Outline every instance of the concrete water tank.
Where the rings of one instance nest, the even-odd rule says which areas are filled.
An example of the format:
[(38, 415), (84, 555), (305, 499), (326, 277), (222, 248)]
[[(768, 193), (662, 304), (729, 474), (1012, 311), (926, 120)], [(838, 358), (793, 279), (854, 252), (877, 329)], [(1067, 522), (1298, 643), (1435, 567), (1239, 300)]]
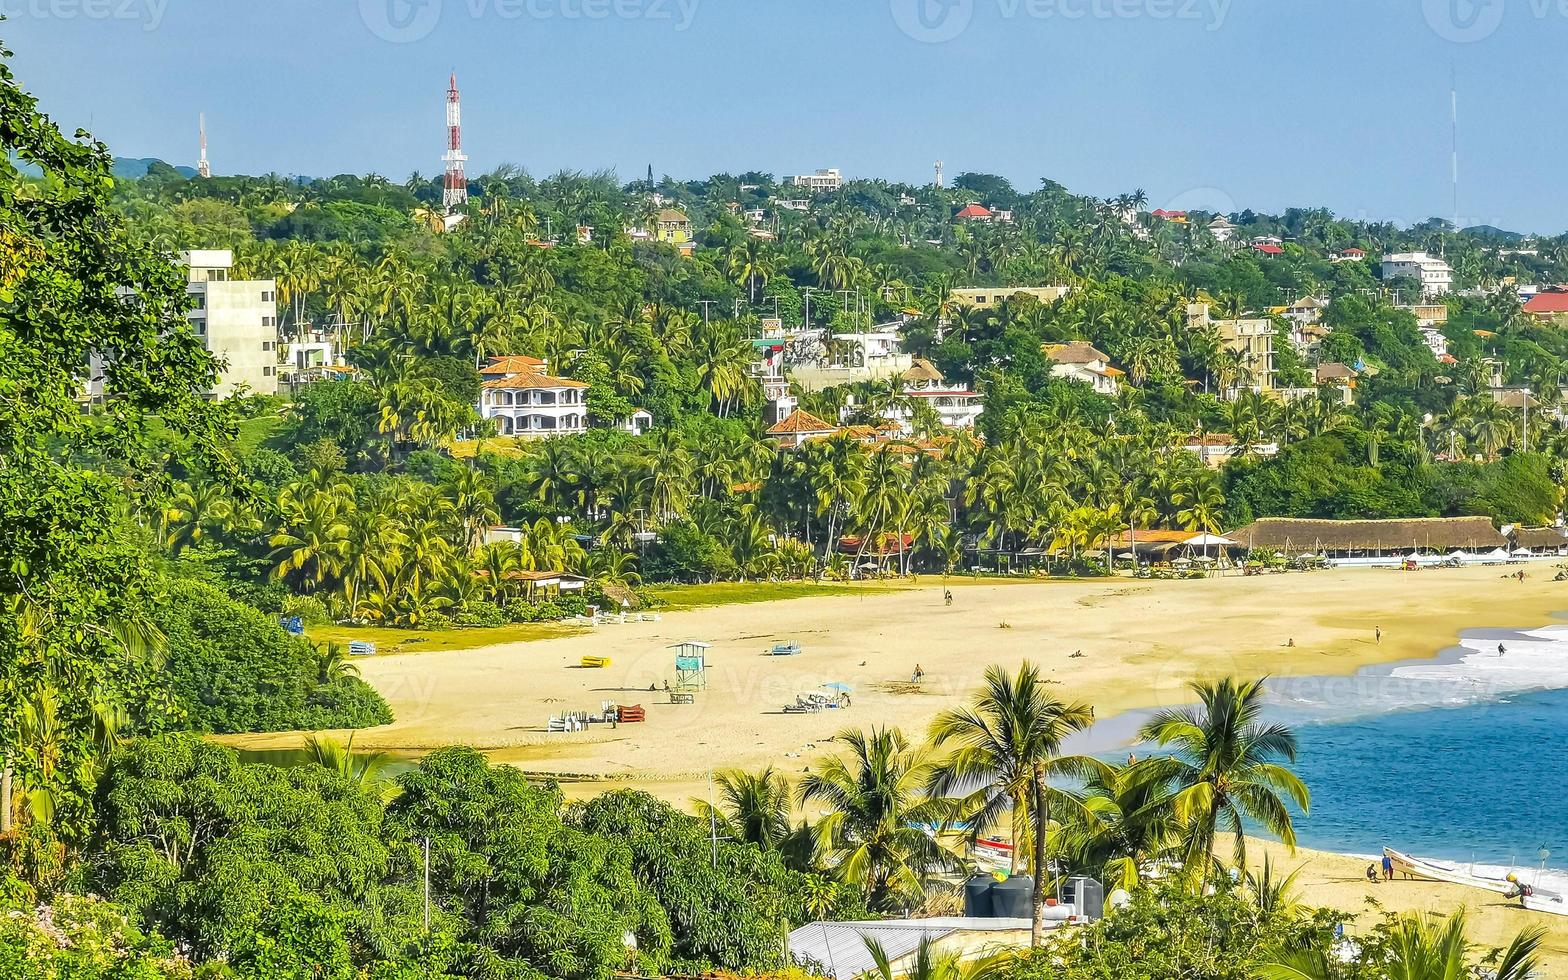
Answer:
[(1034, 886), (1032, 878), (1026, 875), (1015, 875), (1002, 882), (996, 884), (991, 891), (991, 899), (995, 917), (1031, 919), (1033, 913)]
[(998, 883), (992, 874), (977, 874), (969, 878), (964, 884), (964, 913), (966, 917), (977, 918), (990, 918), (994, 916), (992, 890)]

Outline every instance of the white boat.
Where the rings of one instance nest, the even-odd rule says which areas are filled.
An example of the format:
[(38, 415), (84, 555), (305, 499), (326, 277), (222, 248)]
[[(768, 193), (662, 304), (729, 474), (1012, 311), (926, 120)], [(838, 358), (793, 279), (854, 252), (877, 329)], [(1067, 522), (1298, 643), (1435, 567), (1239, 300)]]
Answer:
[[(1482, 867), (1438, 860), (1417, 858), (1386, 847), (1383, 853), (1392, 861), (1395, 871), (1407, 876), (1483, 889), (1505, 896), (1517, 888), (1517, 883), (1507, 880), (1508, 872), (1500, 868)], [(1568, 902), (1562, 894), (1540, 889), (1531, 884), (1532, 894), (1522, 899), (1523, 908), (1535, 911), (1568, 916)]]

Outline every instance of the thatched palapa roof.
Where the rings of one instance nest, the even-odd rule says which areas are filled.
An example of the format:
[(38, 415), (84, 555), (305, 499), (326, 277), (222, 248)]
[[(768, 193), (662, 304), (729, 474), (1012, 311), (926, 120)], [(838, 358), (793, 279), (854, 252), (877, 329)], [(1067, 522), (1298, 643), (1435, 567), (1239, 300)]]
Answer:
[(1476, 551), (1507, 547), (1508, 541), (1486, 516), (1389, 520), (1339, 520), (1265, 518), (1227, 534), (1230, 539), (1250, 548), (1282, 550), (1391, 551), (1409, 548), (1444, 551), (1459, 550)]
[(1565, 536), (1564, 529), (1553, 527), (1531, 528), (1515, 527), (1511, 533), (1515, 547), (1535, 549), (1552, 549), (1561, 548), (1568, 544), (1568, 536)]

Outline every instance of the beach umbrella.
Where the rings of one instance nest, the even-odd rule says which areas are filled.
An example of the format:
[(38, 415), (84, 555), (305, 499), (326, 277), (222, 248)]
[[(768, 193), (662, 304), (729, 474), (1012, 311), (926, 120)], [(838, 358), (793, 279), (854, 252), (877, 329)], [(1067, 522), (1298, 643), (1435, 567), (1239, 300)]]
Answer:
[(1204, 555), (1196, 557), (1192, 560), (1199, 563), (1204, 563), (1206, 564), (1213, 563), (1217, 560), (1211, 556)]
[(851, 686), (841, 682), (833, 682), (822, 685), (823, 689), (839, 693), (852, 694), (854, 689)]
[(1133, 560), (1136, 556), (1132, 553), (1126, 552), (1115, 556), (1119, 560)]

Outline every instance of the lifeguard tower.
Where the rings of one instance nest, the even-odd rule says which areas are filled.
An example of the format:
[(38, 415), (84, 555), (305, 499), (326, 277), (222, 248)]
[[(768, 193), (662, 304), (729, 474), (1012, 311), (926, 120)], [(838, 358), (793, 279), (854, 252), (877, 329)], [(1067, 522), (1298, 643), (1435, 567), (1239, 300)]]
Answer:
[(676, 690), (682, 692), (692, 692), (706, 689), (706, 655), (712, 644), (695, 641), (685, 641), (669, 647), (676, 651), (675, 665), (676, 673)]

